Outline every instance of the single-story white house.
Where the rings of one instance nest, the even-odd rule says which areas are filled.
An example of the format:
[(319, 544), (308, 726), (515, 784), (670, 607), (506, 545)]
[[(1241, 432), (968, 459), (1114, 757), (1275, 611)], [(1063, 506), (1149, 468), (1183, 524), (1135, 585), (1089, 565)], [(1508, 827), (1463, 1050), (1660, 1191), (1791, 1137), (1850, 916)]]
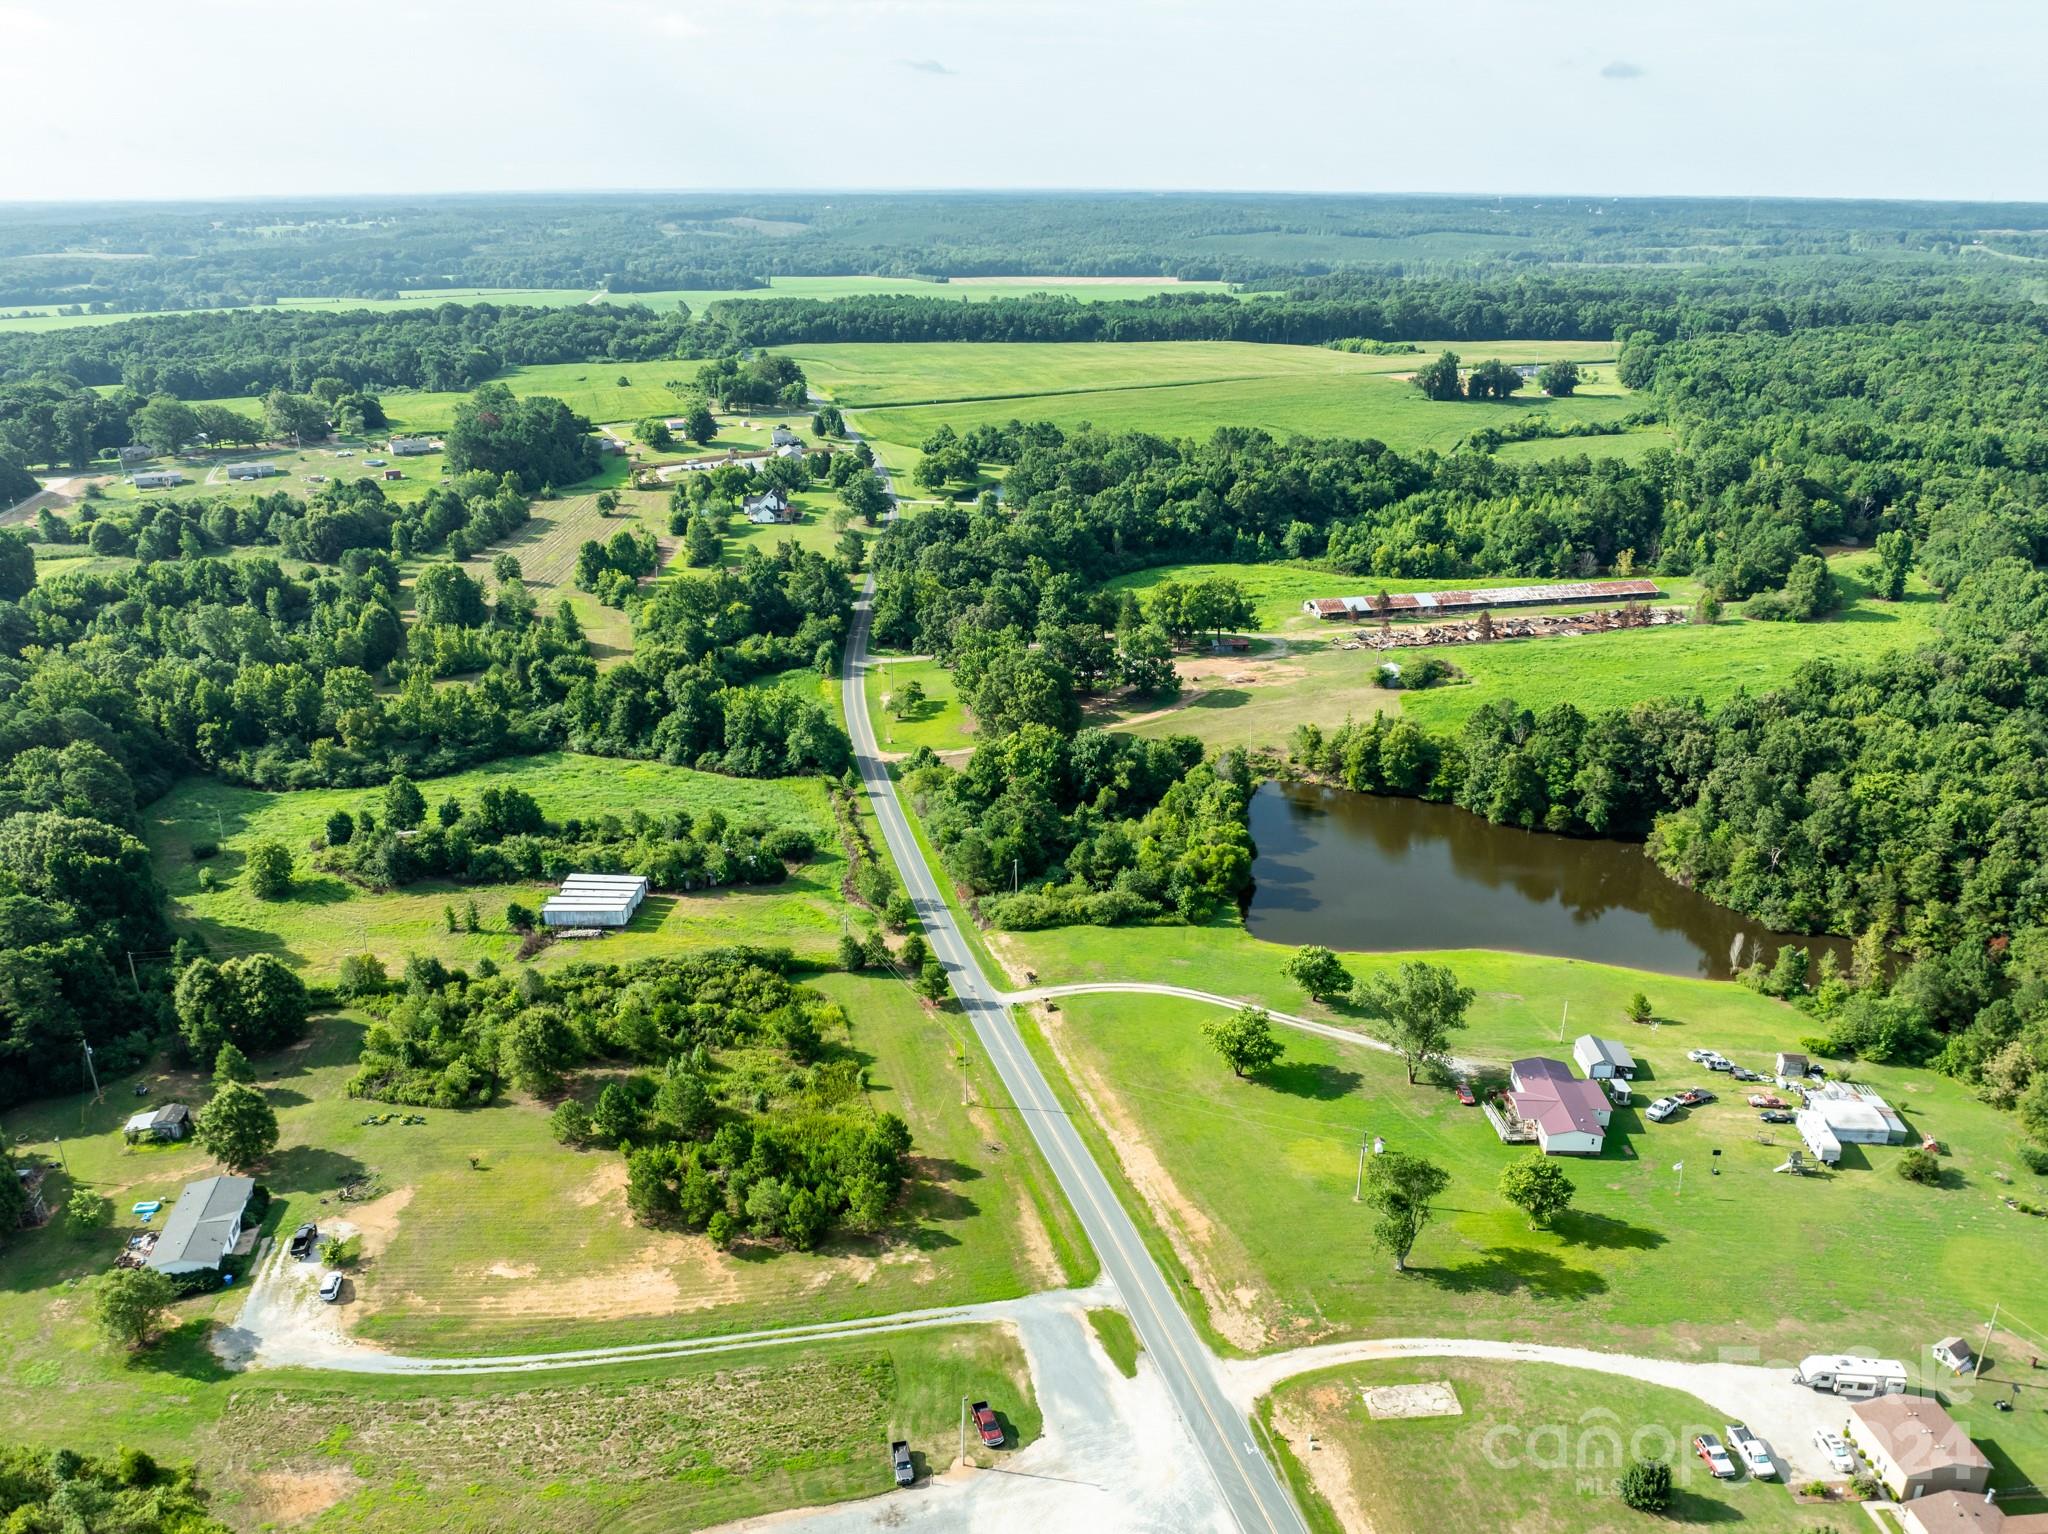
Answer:
[(169, 1276), (218, 1269), (243, 1236), (246, 1210), (254, 1189), (251, 1178), (236, 1176), (212, 1176), (186, 1185), (148, 1259), (148, 1266)]
[(187, 475), (175, 470), (140, 471), (131, 477), (131, 483), (138, 489), (172, 488), (188, 483)]
[(429, 454), (435, 450), (435, 444), (431, 438), (423, 437), (394, 437), (388, 440), (388, 451), (395, 456), (415, 456)]
[(1620, 1042), (1588, 1034), (1577, 1037), (1574, 1044), (1574, 1059), (1590, 1080), (1614, 1077), (1632, 1078), (1637, 1065), (1631, 1054)]
[(230, 480), (255, 480), (280, 475), (285, 471), (274, 464), (266, 462), (228, 464), (225, 477)]
[(1547, 1155), (1598, 1155), (1612, 1113), (1608, 1097), (1595, 1082), (1576, 1078), (1564, 1062), (1534, 1056), (1512, 1062), (1509, 1099), (1516, 1115), (1534, 1129), (1539, 1147)]
[(644, 876), (615, 874), (574, 874), (564, 881), (558, 893), (544, 904), (541, 913), (542, 923), (551, 928), (620, 928), (627, 925), (646, 895), (650, 884)]
[(793, 446), (801, 448), (802, 440), (799, 434), (785, 424), (778, 424), (771, 430), (771, 446), (778, 448)]
[(138, 1112), (130, 1117), (124, 1125), (124, 1137), (131, 1142), (144, 1139), (164, 1141), (182, 1140), (192, 1131), (192, 1111), (184, 1104), (172, 1103)]

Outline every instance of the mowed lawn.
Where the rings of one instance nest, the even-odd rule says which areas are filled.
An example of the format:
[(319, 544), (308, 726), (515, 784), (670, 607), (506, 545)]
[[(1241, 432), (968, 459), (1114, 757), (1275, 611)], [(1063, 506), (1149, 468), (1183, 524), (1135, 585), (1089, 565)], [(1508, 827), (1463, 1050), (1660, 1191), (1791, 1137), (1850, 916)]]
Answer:
[[(1791, 1488), (1776, 1481), (1716, 1481), (1689, 1449), (1697, 1432), (1724, 1433), (1724, 1418), (1702, 1401), (1676, 1390), (1549, 1365), (1449, 1359), (1364, 1362), (1287, 1381), (1261, 1407), (1261, 1416), (1287, 1449), (1285, 1468), (1319, 1532), (1362, 1528), (1421, 1530), (1438, 1525), (1448, 1507), (1473, 1528), (1512, 1529), (1519, 1534), (1649, 1534), (1678, 1525), (1738, 1524), (1755, 1534), (1803, 1531), (1856, 1534), (1871, 1527), (1859, 1506), (1797, 1503)], [(1663, 1516), (1632, 1512), (1614, 1495), (1611, 1484), (1630, 1457), (1663, 1459), (1673, 1467), (1673, 1507)], [(1373, 1419), (1360, 1392), (1374, 1387), (1447, 1383), (1457, 1396), (1458, 1414), (1404, 1419)]]
[[(413, 952), (472, 967), (483, 958), (513, 963), (520, 940), (504, 920), (508, 901), (537, 910), (551, 890), (544, 884), (462, 885), (432, 879), (389, 891), (374, 891), (312, 866), (312, 844), (334, 809), (382, 811), (379, 789), (270, 792), (193, 777), (145, 810), (145, 827), (176, 930), (193, 932), (220, 953), (272, 951), (324, 981), (350, 953), (375, 952), (394, 973)], [(544, 966), (587, 959), (616, 961), (740, 941), (787, 945), (808, 956), (829, 956), (851, 913), (838, 887), (846, 870), (826, 790), (814, 779), (742, 780), (668, 765), (562, 754), (500, 760), (480, 768), (419, 784), (431, 808), (450, 796), (470, 802), (487, 786), (516, 786), (533, 795), (551, 820), (717, 808), (731, 820), (755, 817), (811, 830), (819, 852), (781, 884), (743, 886), (686, 894), (652, 893), (628, 929), (597, 942), (553, 944), (537, 959)], [(266, 839), (282, 842), (298, 862), (294, 889), (280, 901), (259, 900), (247, 890), (242, 866), (250, 847)], [(443, 912), (451, 905), (460, 913), (473, 898), (483, 919), (481, 933), (448, 932)], [(202, 861), (191, 856), (195, 844), (218, 844), (219, 855)], [(211, 868), (220, 888), (201, 890), (200, 869)]]
[[(1129, 995), (1072, 996), (1035, 1028), (1100, 1109), (1081, 1112), (1082, 1123), (1140, 1184), (1157, 1169), (1184, 1204), (1147, 1195), (1185, 1260), (1207, 1271), (1202, 1305), (1240, 1345), (1254, 1350), (1329, 1335), (1517, 1335), (1689, 1357), (1750, 1346), (1771, 1360), (1836, 1349), (1914, 1358), (1934, 1338), (1985, 1323), (1995, 1302), (2028, 1350), (2048, 1340), (2048, 1310), (2008, 1278), (2048, 1260), (2048, 1222), (2008, 1210), (2005, 1195), (2041, 1203), (2048, 1188), (2019, 1164), (2016, 1122), (1932, 1071), (1857, 1065), (1919, 1132), (1942, 1142), (1951, 1185), (1924, 1189), (1895, 1176), (1895, 1148), (1850, 1148), (1838, 1173), (1796, 1180), (1771, 1171), (1799, 1141), (1788, 1128), (1761, 1125), (1739, 1095), (1684, 1058), (1686, 1049), (1713, 1046), (1758, 1069), (1815, 1030), (1806, 1015), (1733, 984), (1680, 979), (1547, 957), (1471, 951), (1419, 956), (1346, 955), (1354, 975), (1383, 972), (1409, 956), (1449, 965), (1478, 993), (1458, 1054), (1497, 1067), (1526, 1054), (1556, 1054), (1583, 1030), (1620, 1036), (1645, 1064), (1636, 1108), (1617, 1111), (1605, 1156), (1567, 1164), (1585, 1212), (1551, 1233), (1534, 1233), (1494, 1192), (1500, 1168), (1514, 1153), (1445, 1088), (1408, 1085), (1397, 1059), (1284, 1029), (1288, 1064), (1264, 1083), (1234, 1080), (1200, 1035), (1215, 1009), (1193, 1001)], [(1356, 1018), (1313, 1004), (1281, 971), (1293, 949), (1253, 940), (1233, 922), (1202, 927), (1078, 928), (988, 938), (1016, 982), (1029, 967), (1043, 983), (1150, 981), (1196, 988), (1356, 1027)], [(1404, 1278), (1369, 1244), (1362, 1212), (1350, 1199), (1361, 1137), (1373, 1135), (1446, 1166), (1455, 1180)], [(1640, 1117), (1645, 1096), (1692, 1084), (1715, 1086), (1724, 1100), (1655, 1125)], [(1661, 1022), (1653, 1032), (1625, 1023), (1622, 1010), (1640, 988)], [(2033, 1472), (2048, 1479), (2048, 1426), (2043, 1426)], [(1871, 1232), (1882, 1232), (1882, 1258), (1871, 1260)], [(1672, 1164), (1688, 1164), (1682, 1199)]]
[[(97, 1279), (136, 1224), (129, 1207), (144, 1197), (172, 1201), (187, 1181), (216, 1169), (197, 1147), (125, 1148), (118, 1127), (136, 1100), (119, 1077), (99, 1104), (84, 1096), (20, 1106), (6, 1123), (18, 1153), (64, 1160), (45, 1185), (55, 1204), (83, 1185), (110, 1196), (118, 1212), (111, 1230), (80, 1230), (62, 1218), (19, 1237), (0, 1258), (0, 1334), (10, 1339), (0, 1404), (17, 1438), (40, 1444), (141, 1444), (167, 1459), (199, 1457), (233, 1521), (249, 1527), (348, 1499), (370, 1528), (415, 1528), (429, 1505), (449, 1528), (558, 1527), (682, 1526), (885, 1487), (887, 1437), (908, 1435), (936, 1470), (948, 1461), (961, 1393), (990, 1397), (1027, 1442), (1039, 1424), (1019, 1355), (1006, 1334), (975, 1329), (644, 1367), (409, 1382), (274, 1372), (232, 1375), (208, 1351), (212, 1329), (234, 1323), (242, 1288), (180, 1303), (169, 1341), (132, 1361), (97, 1344), (87, 1318)], [(614, 1152), (566, 1150), (547, 1131), (548, 1104), (519, 1099), (465, 1112), (423, 1110), (424, 1124), (365, 1124), (382, 1106), (346, 1097), (364, 1022), (348, 1013), (318, 1017), (306, 1043), (254, 1063), (280, 1121), (281, 1145), (259, 1176), (276, 1196), (264, 1229), (349, 1221), (365, 1233), (368, 1252), (335, 1319), (367, 1344), (437, 1354), (546, 1350), (774, 1328), (996, 1298), (1093, 1277), (1093, 1257), (983, 1055), (967, 1039), (969, 1105), (963, 1108), (955, 1037), (894, 979), (823, 974), (813, 980), (847, 1008), (875, 1107), (900, 1113), (912, 1128), (912, 1179), (882, 1237), (832, 1240), (816, 1253), (716, 1252), (704, 1238), (639, 1229), (624, 1211), (622, 1159)], [(203, 1101), (202, 1078), (158, 1069), (148, 1073), (153, 1101)], [(664, 1404), (669, 1385), (717, 1375), (717, 1391)], [(336, 1201), (342, 1181), (366, 1177), (370, 1202)], [(518, 1513), (534, 1497), (563, 1499), (547, 1519)], [(822, 1378), (817, 1369), (857, 1359), (856, 1378)]]
[[(973, 744), (972, 713), (961, 702), (953, 673), (936, 661), (905, 659), (871, 663), (863, 678), (865, 699), (875, 729), (885, 751), (908, 752), (924, 745), (941, 752), (970, 748)], [(913, 680), (922, 688), (925, 699), (913, 709), (906, 709), (902, 700), (906, 688)]]

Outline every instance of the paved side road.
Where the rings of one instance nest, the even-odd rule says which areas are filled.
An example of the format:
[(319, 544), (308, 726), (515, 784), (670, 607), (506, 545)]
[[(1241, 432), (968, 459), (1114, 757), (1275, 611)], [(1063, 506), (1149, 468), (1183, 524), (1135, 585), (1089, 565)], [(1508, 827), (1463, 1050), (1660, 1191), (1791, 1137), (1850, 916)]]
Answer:
[[(1181, 998), (1232, 1009), (1259, 1003), (1206, 991), (1167, 984), (1138, 982), (1088, 982), (1045, 986), (1001, 994), (1005, 1004), (1016, 1005), (1069, 996), (1092, 994), (1147, 994)], [(1351, 1045), (1391, 1054), (1399, 1053), (1390, 1045), (1362, 1032), (1267, 1008), (1268, 1017), (1277, 1024)], [(1456, 1057), (1447, 1057), (1445, 1062), (1453, 1071), (1470, 1071), (1473, 1063)]]
[(1229, 1534), (1238, 1527), (1209, 1477), (1188, 1461), (1192, 1448), (1156, 1367), (1142, 1355), (1136, 1378), (1121, 1377), (1100, 1349), (1078, 1304), (1035, 1305), (1020, 1313), (1015, 1326), (1036, 1386), (1044, 1423), (1043, 1436), (1021, 1452), (1001, 1454), (995, 1470), (951, 1469), (958, 1441), (912, 1445), (925, 1476), (910, 1488), (851, 1503), (775, 1514), (726, 1526), (721, 1534), (800, 1528), (806, 1534), (845, 1534), (876, 1529), (967, 1530), (979, 1534), (1065, 1534), (1070, 1531), (1155, 1531), (1159, 1534)]
[(1289, 1378), (1317, 1370), (1362, 1361), (1402, 1358), (1469, 1358), (1558, 1365), (1620, 1376), (1685, 1392), (1720, 1414), (1716, 1422), (1693, 1425), (1719, 1432), (1726, 1421), (1743, 1421), (1766, 1443), (1779, 1467), (1781, 1480), (1833, 1479), (1838, 1473), (1823, 1461), (1812, 1440), (1815, 1428), (1841, 1429), (1848, 1405), (1838, 1397), (1794, 1384), (1787, 1369), (1732, 1362), (1687, 1362), (1569, 1347), (1476, 1339), (1407, 1338), (1339, 1342), (1220, 1364), (1228, 1390), (1244, 1409)]

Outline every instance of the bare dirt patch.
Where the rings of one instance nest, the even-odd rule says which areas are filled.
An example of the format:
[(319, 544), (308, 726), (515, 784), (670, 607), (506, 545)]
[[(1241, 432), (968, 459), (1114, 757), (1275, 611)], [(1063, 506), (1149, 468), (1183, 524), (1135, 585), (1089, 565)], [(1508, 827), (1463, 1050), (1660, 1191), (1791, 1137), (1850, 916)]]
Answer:
[(627, 1169), (623, 1159), (609, 1158), (602, 1163), (593, 1176), (572, 1194), (575, 1203), (582, 1207), (593, 1207), (611, 1202), (623, 1195), (627, 1182)]
[(249, 1507), (254, 1522), (264, 1526), (299, 1523), (309, 1519), (349, 1497), (364, 1484), (348, 1466), (337, 1464), (290, 1471), (277, 1470), (261, 1472), (253, 1478)]
[(1446, 1380), (1364, 1388), (1360, 1391), (1370, 1416), (1376, 1420), (1391, 1420), (1462, 1415), (1462, 1407), (1452, 1386)]
[(346, 1213), (336, 1217), (339, 1223), (353, 1226), (355, 1232), (361, 1236), (365, 1257), (373, 1257), (382, 1251), (396, 1232), (400, 1218), (412, 1200), (416, 1189), (409, 1185), (394, 1190), (372, 1201), (346, 1207)]
[(1220, 680), (1235, 686), (1277, 685), (1304, 679), (1308, 674), (1307, 668), (1297, 663), (1242, 656), (1219, 656), (1176, 661), (1176, 669), (1185, 681)]
[(538, 1270), (536, 1265), (497, 1261), (487, 1266), (483, 1271), (485, 1276), (490, 1277), (510, 1279), (526, 1279), (535, 1276)]
[(1344, 1393), (1336, 1387), (1327, 1387), (1311, 1392), (1312, 1413), (1300, 1411), (1290, 1404), (1276, 1404), (1271, 1422), (1304, 1468), (1317, 1491), (1334, 1512), (1339, 1526), (1356, 1534), (1373, 1534), (1373, 1525), (1365, 1515), (1350, 1461), (1340, 1448), (1318, 1446), (1318, 1422), (1330, 1408), (1324, 1397), (1335, 1397), (1334, 1409), (1341, 1410)]
[[(633, 1264), (555, 1279), (536, 1280), (528, 1276), (532, 1271), (492, 1273), (508, 1286), (486, 1285), (468, 1297), (464, 1309), (480, 1315), (530, 1317), (574, 1317), (578, 1319), (617, 1319), (701, 1311), (739, 1300), (742, 1288), (733, 1261), (716, 1251), (706, 1239), (677, 1237)], [(694, 1268), (687, 1290), (678, 1273)]]
[(1249, 1352), (1265, 1347), (1271, 1332), (1260, 1311), (1264, 1295), (1247, 1285), (1227, 1286), (1215, 1276), (1218, 1232), (1209, 1217), (1184, 1195), (1107, 1082), (1066, 1046), (1063, 1017), (1040, 1006), (1037, 1013), (1041, 1028), (1093, 1118), (1106, 1130), (1125, 1174), (1148, 1203), (1193, 1282), (1207, 1298), (1211, 1322), (1228, 1342)]

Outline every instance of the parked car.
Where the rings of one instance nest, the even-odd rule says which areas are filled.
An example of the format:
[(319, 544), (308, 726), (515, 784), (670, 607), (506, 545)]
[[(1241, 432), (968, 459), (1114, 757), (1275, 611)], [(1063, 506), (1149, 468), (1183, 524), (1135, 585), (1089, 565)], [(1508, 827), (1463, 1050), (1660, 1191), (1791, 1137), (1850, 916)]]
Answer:
[(1770, 1109), (1762, 1111), (1759, 1116), (1762, 1123), (1781, 1125), (1795, 1123), (1795, 1116), (1792, 1112), (1780, 1109)]
[(345, 1285), (344, 1275), (338, 1272), (329, 1274), (320, 1287), (319, 1294), (322, 1301), (328, 1304), (336, 1304), (342, 1299)]
[(304, 1223), (297, 1228), (290, 1240), (288, 1249), (291, 1256), (302, 1260), (311, 1257), (318, 1243), (319, 1235), (317, 1225), (310, 1223)]
[(1723, 1056), (1715, 1055), (1704, 1062), (1709, 1070), (1717, 1072), (1727, 1072), (1732, 1073), (1736, 1068), (1732, 1062)]
[(1666, 1096), (1655, 1101), (1644, 1110), (1647, 1118), (1656, 1122), (1662, 1122), (1668, 1119), (1683, 1105), (1678, 1097)]
[(1715, 1055), (1713, 1051), (1702, 1048), (1695, 1048), (1687, 1051), (1687, 1059), (1694, 1063), (1705, 1063)]
[(910, 1486), (916, 1478), (910, 1448), (907, 1441), (892, 1441), (890, 1446), (893, 1472), (896, 1484), (901, 1487)]
[(1456, 1082), (1456, 1094), (1459, 1102), (1466, 1107), (1476, 1105), (1477, 1099), (1468, 1080), (1461, 1078)]
[(1712, 1475), (1717, 1478), (1734, 1479), (1738, 1473), (1733, 1462), (1719, 1439), (1713, 1433), (1703, 1433), (1695, 1436), (1692, 1442), (1695, 1453), (1706, 1463)]
[(1814, 1434), (1814, 1443), (1828, 1459), (1834, 1470), (1843, 1475), (1852, 1475), (1856, 1471), (1857, 1463), (1854, 1455), (1843, 1440), (1836, 1434), (1826, 1429), (1817, 1429)]
[(1676, 1095), (1682, 1105), (1690, 1107), (1699, 1106), (1716, 1101), (1716, 1094), (1709, 1089), (1694, 1087), (1681, 1089)]
[(1780, 1109), (1790, 1106), (1787, 1102), (1773, 1093), (1762, 1092), (1749, 1094), (1747, 1100), (1750, 1106), (1762, 1109)]
[(1767, 1479), (1776, 1477), (1776, 1467), (1767, 1449), (1744, 1423), (1732, 1422), (1725, 1425), (1730, 1446), (1753, 1477)]
[(978, 1401), (971, 1404), (971, 1412), (982, 1443), (988, 1448), (999, 1448), (1004, 1445), (1005, 1437), (997, 1418), (986, 1401)]
[(1746, 1083), (1761, 1081), (1765, 1079), (1762, 1075), (1749, 1069), (1737, 1066), (1731, 1068), (1730, 1073), (1733, 1079)]

